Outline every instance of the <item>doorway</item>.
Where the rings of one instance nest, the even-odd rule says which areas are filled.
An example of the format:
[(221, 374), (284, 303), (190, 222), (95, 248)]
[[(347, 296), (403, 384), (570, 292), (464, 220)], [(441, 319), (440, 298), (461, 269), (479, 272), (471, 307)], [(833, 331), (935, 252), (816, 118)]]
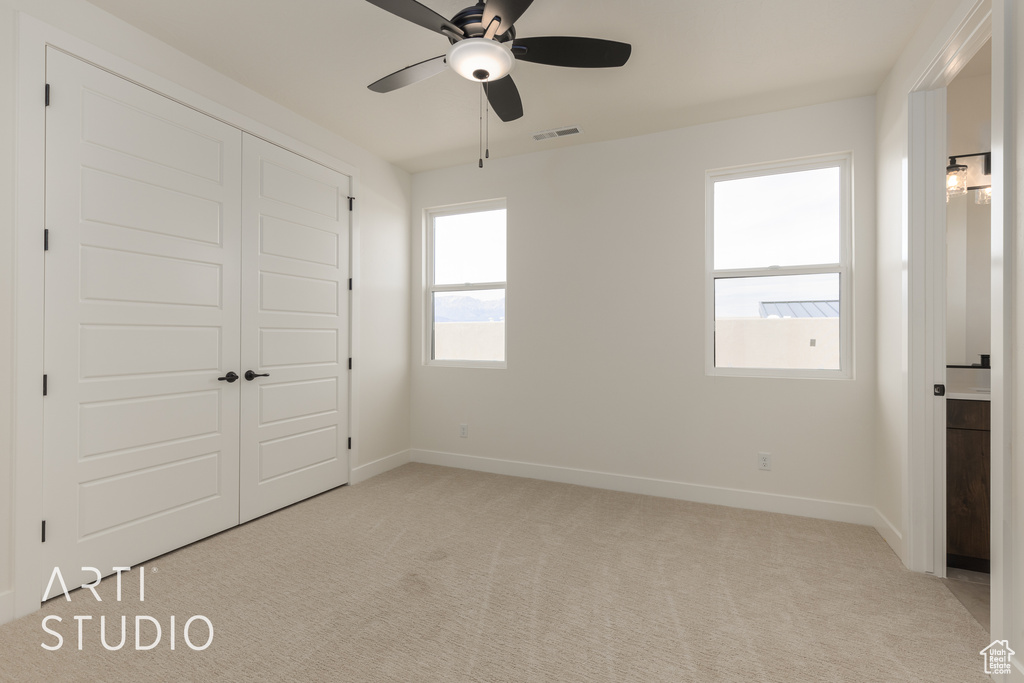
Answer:
[(991, 236), (992, 232), (991, 191), (991, 40), (955, 75), (946, 89), (947, 168), (945, 342), (945, 419), (946, 443), (944, 451), (935, 454), (946, 459), (945, 518), (945, 584), (986, 629), (990, 622), (991, 418)]
[[(966, 214), (967, 206), (947, 203), (947, 167), (957, 164), (949, 156), (989, 152), (998, 146), (997, 128), (1001, 123), (994, 104), (985, 120), (992, 144), (970, 143), (986, 149), (958, 150), (950, 147), (967, 143), (949, 138), (959, 113), (957, 75), (986, 77), (991, 88), (996, 81), (989, 66), (987, 78), (978, 63), (964, 71), (975, 57), (987, 51), (992, 65), (1003, 46), (992, 50), (992, 12), (988, 3), (980, 3), (966, 17), (909, 94), (908, 206), (908, 293), (907, 300), (909, 409), (906, 560), (909, 568), (947, 578), (949, 502), (959, 503), (957, 491), (948, 489), (950, 476), (963, 476), (963, 467), (947, 459), (947, 446), (961, 443), (963, 434), (948, 436), (947, 427), (978, 427), (980, 423), (964, 423), (957, 414), (947, 423), (947, 412), (964, 406), (956, 404), (981, 405), (978, 388), (991, 386), (992, 429), (998, 428), (1004, 403), (1003, 382), (1001, 295), (1002, 268), (997, 256), (1002, 246), (1002, 231), (991, 230), (1000, 223), (994, 202), (988, 224), (993, 246), (988, 253), (990, 300), (975, 304), (991, 311), (988, 340), (966, 342), (967, 319), (971, 320), (972, 333), (978, 332), (977, 309), (966, 310), (966, 233), (951, 235), (951, 252), (947, 250), (947, 215)], [(1001, 593), (998, 574), (992, 584), (992, 618), (974, 614), (986, 627), (999, 622), (996, 606)], [(990, 369), (981, 370), (982, 358), (967, 358), (968, 348), (987, 343), (991, 345), (985, 354), (997, 359)], [(994, 527), (992, 520), (1001, 519), (1002, 500), (995, 490), (983, 521)], [(1000, 463), (994, 459), (991, 472), (974, 473), (990, 484)], [(992, 454), (1003, 451), (997, 431), (992, 431)], [(1001, 177), (994, 162), (993, 186), (999, 194)], [(975, 536), (990, 536), (988, 527), (973, 532)], [(990, 91), (987, 96), (993, 103), (1003, 93)], [(966, 379), (956, 376), (958, 370), (974, 374)], [(992, 378), (989, 382), (977, 378), (983, 372)], [(947, 291), (954, 283), (965, 290)], [(989, 594), (989, 585), (974, 591)]]

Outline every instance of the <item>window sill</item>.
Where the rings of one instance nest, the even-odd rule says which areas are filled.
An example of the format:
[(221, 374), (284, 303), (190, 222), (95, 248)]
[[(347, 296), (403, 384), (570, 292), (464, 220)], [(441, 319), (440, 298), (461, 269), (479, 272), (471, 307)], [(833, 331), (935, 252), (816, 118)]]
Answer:
[(486, 369), (507, 369), (507, 362), (503, 361), (480, 361), (458, 360), (431, 360), (424, 363), (425, 367), (463, 368)]
[(733, 368), (706, 368), (705, 376), (724, 377), (750, 378), (791, 379), (815, 379), (848, 380), (854, 379), (850, 371), (840, 370), (792, 369)]

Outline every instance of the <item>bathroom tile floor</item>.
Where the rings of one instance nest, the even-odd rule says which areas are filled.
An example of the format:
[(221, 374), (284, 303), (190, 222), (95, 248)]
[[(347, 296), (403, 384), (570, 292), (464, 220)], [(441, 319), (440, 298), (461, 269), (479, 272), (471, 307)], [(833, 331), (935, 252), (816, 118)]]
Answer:
[(956, 568), (948, 568), (947, 573), (947, 578), (942, 581), (950, 591), (964, 606), (987, 632), (990, 627), (990, 575)]

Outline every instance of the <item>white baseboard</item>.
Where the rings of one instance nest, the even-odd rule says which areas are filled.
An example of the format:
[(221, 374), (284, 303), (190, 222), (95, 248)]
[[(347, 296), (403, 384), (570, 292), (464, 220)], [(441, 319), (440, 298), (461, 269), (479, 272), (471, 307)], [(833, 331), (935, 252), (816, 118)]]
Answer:
[(902, 533), (892, 524), (890, 520), (876, 508), (872, 508), (875, 515), (875, 520), (872, 525), (893, 550), (902, 562), (906, 565), (906, 560), (904, 556), (904, 546)]
[(14, 595), (13, 591), (7, 591), (0, 594), (0, 625), (10, 622), (14, 620)]
[(412, 451), (405, 450), (352, 469), (350, 479), (350, 484), (354, 485), (365, 481), (380, 474), (408, 463), (411, 461), (411, 455)]
[(719, 487), (553, 466), (414, 449), (410, 451), (412, 462), (437, 465), (590, 487), (748, 509), (874, 526), (880, 514), (875, 508), (870, 506)]

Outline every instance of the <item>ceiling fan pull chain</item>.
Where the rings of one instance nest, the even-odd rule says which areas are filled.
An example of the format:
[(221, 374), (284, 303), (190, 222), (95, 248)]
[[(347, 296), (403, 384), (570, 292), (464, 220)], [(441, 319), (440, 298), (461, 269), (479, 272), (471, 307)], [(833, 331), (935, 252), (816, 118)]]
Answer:
[(484, 102), (485, 94), (482, 88), (480, 92), (481, 97), (480, 106), (480, 126), (479, 131), (480, 135), (479, 154), (479, 168), (483, 169), (483, 145), (484, 147), (483, 136)]
[(485, 158), (489, 159), (489, 83), (485, 83), (484, 87), (485, 89), (484, 97), (485, 107), (484, 111), (485, 129)]

